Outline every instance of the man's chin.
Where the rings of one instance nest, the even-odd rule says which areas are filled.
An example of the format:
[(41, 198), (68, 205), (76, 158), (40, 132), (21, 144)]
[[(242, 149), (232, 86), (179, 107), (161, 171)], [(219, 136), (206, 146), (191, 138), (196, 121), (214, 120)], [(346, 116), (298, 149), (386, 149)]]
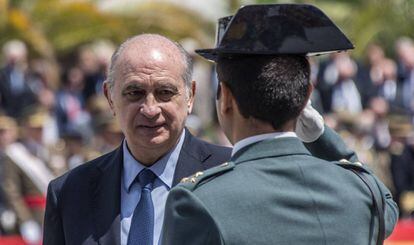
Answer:
[(154, 147), (158, 146), (162, 146), (167, 144), (168, 140), (168, 138), (160, 136), (161, 137), (155, 137), (151, 139), (148, 140), (147, 143), (148, 146), (154, 146)]
[(161, 132), (160, 132), (148, 135), (138, 135), (137, 138), (141, 143), (141, 145), (144, 145), (149, 148), (154, 148), (161, 147), (168, 144), (170, 141), (170, 136), (169, 132), (165, 131)]
[(176, 134), (164, 127), (161, 127), (156, 130), (150, 130), (138, 128), (134, 133), (133, 139), (130, 139), (134, 141), (136, 145), (141, 145), (142, 147), (149, 148), (157, 148), (166, 146), (171, 147), (175, 144), (178, 139), (176, 139)]

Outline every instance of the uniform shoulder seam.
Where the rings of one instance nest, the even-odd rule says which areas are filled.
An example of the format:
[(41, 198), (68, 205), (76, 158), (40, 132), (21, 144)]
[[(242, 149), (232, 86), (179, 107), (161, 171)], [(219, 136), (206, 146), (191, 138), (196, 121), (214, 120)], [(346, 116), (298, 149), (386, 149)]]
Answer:
[(196, 188), (209, 180), (234, 169), (235, 165), (233, 162), (226, 162), (220, 165), (209, 169), (203, 172), (203, 171), (198, 172), (188, 177), (183, 178), (180, 183), (179, 185), (191, 191), (195, 190)]

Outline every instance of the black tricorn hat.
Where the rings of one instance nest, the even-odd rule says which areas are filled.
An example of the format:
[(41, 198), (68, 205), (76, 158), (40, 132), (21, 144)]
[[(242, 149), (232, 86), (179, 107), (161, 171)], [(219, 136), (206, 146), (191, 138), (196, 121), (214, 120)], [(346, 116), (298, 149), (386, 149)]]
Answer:
[(216, 61), (218, 56), (251, 55), (275, 55), (284, 54), (307, 55), (316, 55), (333, 52), (342, 51), (355, 48), (349, 40), (329, 18), (319, 9), (313, 5), (301, 4), (268, 4), (266, 5), (248, 5), (240, 8), (234, 16), (223, 17), (218, 20), (216, 48), (212, 49), (200, 49), (195, 51), (200, 55), (210, 60)]

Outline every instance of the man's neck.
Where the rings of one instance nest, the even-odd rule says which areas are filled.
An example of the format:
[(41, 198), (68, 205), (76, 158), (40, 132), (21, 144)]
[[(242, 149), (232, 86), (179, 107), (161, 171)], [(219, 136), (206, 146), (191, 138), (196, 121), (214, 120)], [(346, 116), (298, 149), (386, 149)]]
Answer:
[(135, 149), (138, 147), (131, 147), (127, 144), (129, 150), (134, 158), (138, 161), (143, 165), (147, 167), (150, 167), (166, 154), (167, 154), (170, 149), (172, 149), (172, 147), (162, 147), (151, 149)]
[(243, 120), (238, 123), (233, 129), (232, 139), (232, 143), (234, 144), (239, 141), (244, 139), (250, 137), (257, 135), (273, 133), (280, 132), (278, 133), (287, 132), (291, 131), (290, 132), (294, 131), (294, 125), (293, 121), (290, 121), (284, 124), (281, 128), (277, 129), (273, 128), (273, 126), (269, 123), (265, 122), (255, 119), (246, 119), (248, 120)]
[(178, 143), (183, 133), (183, 131), (174, 142), (176, 142), (174, 144), (170, 145), (164, 145), (159, 147), (153, 148), (155, 147), (147, 148), (142, 147), (134, 145), (132, 145), (127, 139), (127, 145), (128, 149), (133, 157), (143, 165), (147, 167), (150, 167), (169, 152), (174, 149), (174, 148)]

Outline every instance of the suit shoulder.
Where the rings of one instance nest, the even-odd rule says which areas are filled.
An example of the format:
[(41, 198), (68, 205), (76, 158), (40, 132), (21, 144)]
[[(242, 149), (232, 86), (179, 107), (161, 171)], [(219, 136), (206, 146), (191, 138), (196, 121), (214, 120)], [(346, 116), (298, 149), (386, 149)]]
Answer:
[(231, 154), (232, 148), (224, 146), (216, 145), (195, 137), (192, 138), (194, 138), (194, 142), (192, 142), (196, 145), (200, 145), (203, 152), (207, 153), (208, 158), (205, 164), (207, 164), (209, 168), (225, 162), (229, 160), (231, 156)]
[(208, 149), (212, 152), (216, 154), (222, 154), (228, 156), (226, 157), (230, 157), (232, 148), (224, 146), (214, 144), (206, 141), (197, 137), (194, 137), (193, 135), (192, 139), (194, 144), (198, 144), (202, 145)]
[(189, 190), (194, 191), (198, 187), (211, 180), (218, 176), (219, 176), (227, 172), (231, 171), (235, 168), (235, 164), (232, 162), (226, 162), (220, 165), (206, 170), (207, 171), (202, 171), (195, 173), (195, 174), (188, 177), (183, 178), (180, 183), (179, 186)]
[(229, 155), (231, 154), (232, 148), (224, 146), (214, 144), (204, 141), (203, 142), (204, 144), (214, 152), (219, 152), (224, 154)]
[(191, 159), (202, 162), (205, 169), (213, 167), (218, 165), (229, 160), (231, 156), (231, 148), (223, 146), (216, 145), (205, 141), (194, 136), (187, 130), (184, 142), (180, 154), (184, 155), (190, 158), (188, 161), (191, 161)]

